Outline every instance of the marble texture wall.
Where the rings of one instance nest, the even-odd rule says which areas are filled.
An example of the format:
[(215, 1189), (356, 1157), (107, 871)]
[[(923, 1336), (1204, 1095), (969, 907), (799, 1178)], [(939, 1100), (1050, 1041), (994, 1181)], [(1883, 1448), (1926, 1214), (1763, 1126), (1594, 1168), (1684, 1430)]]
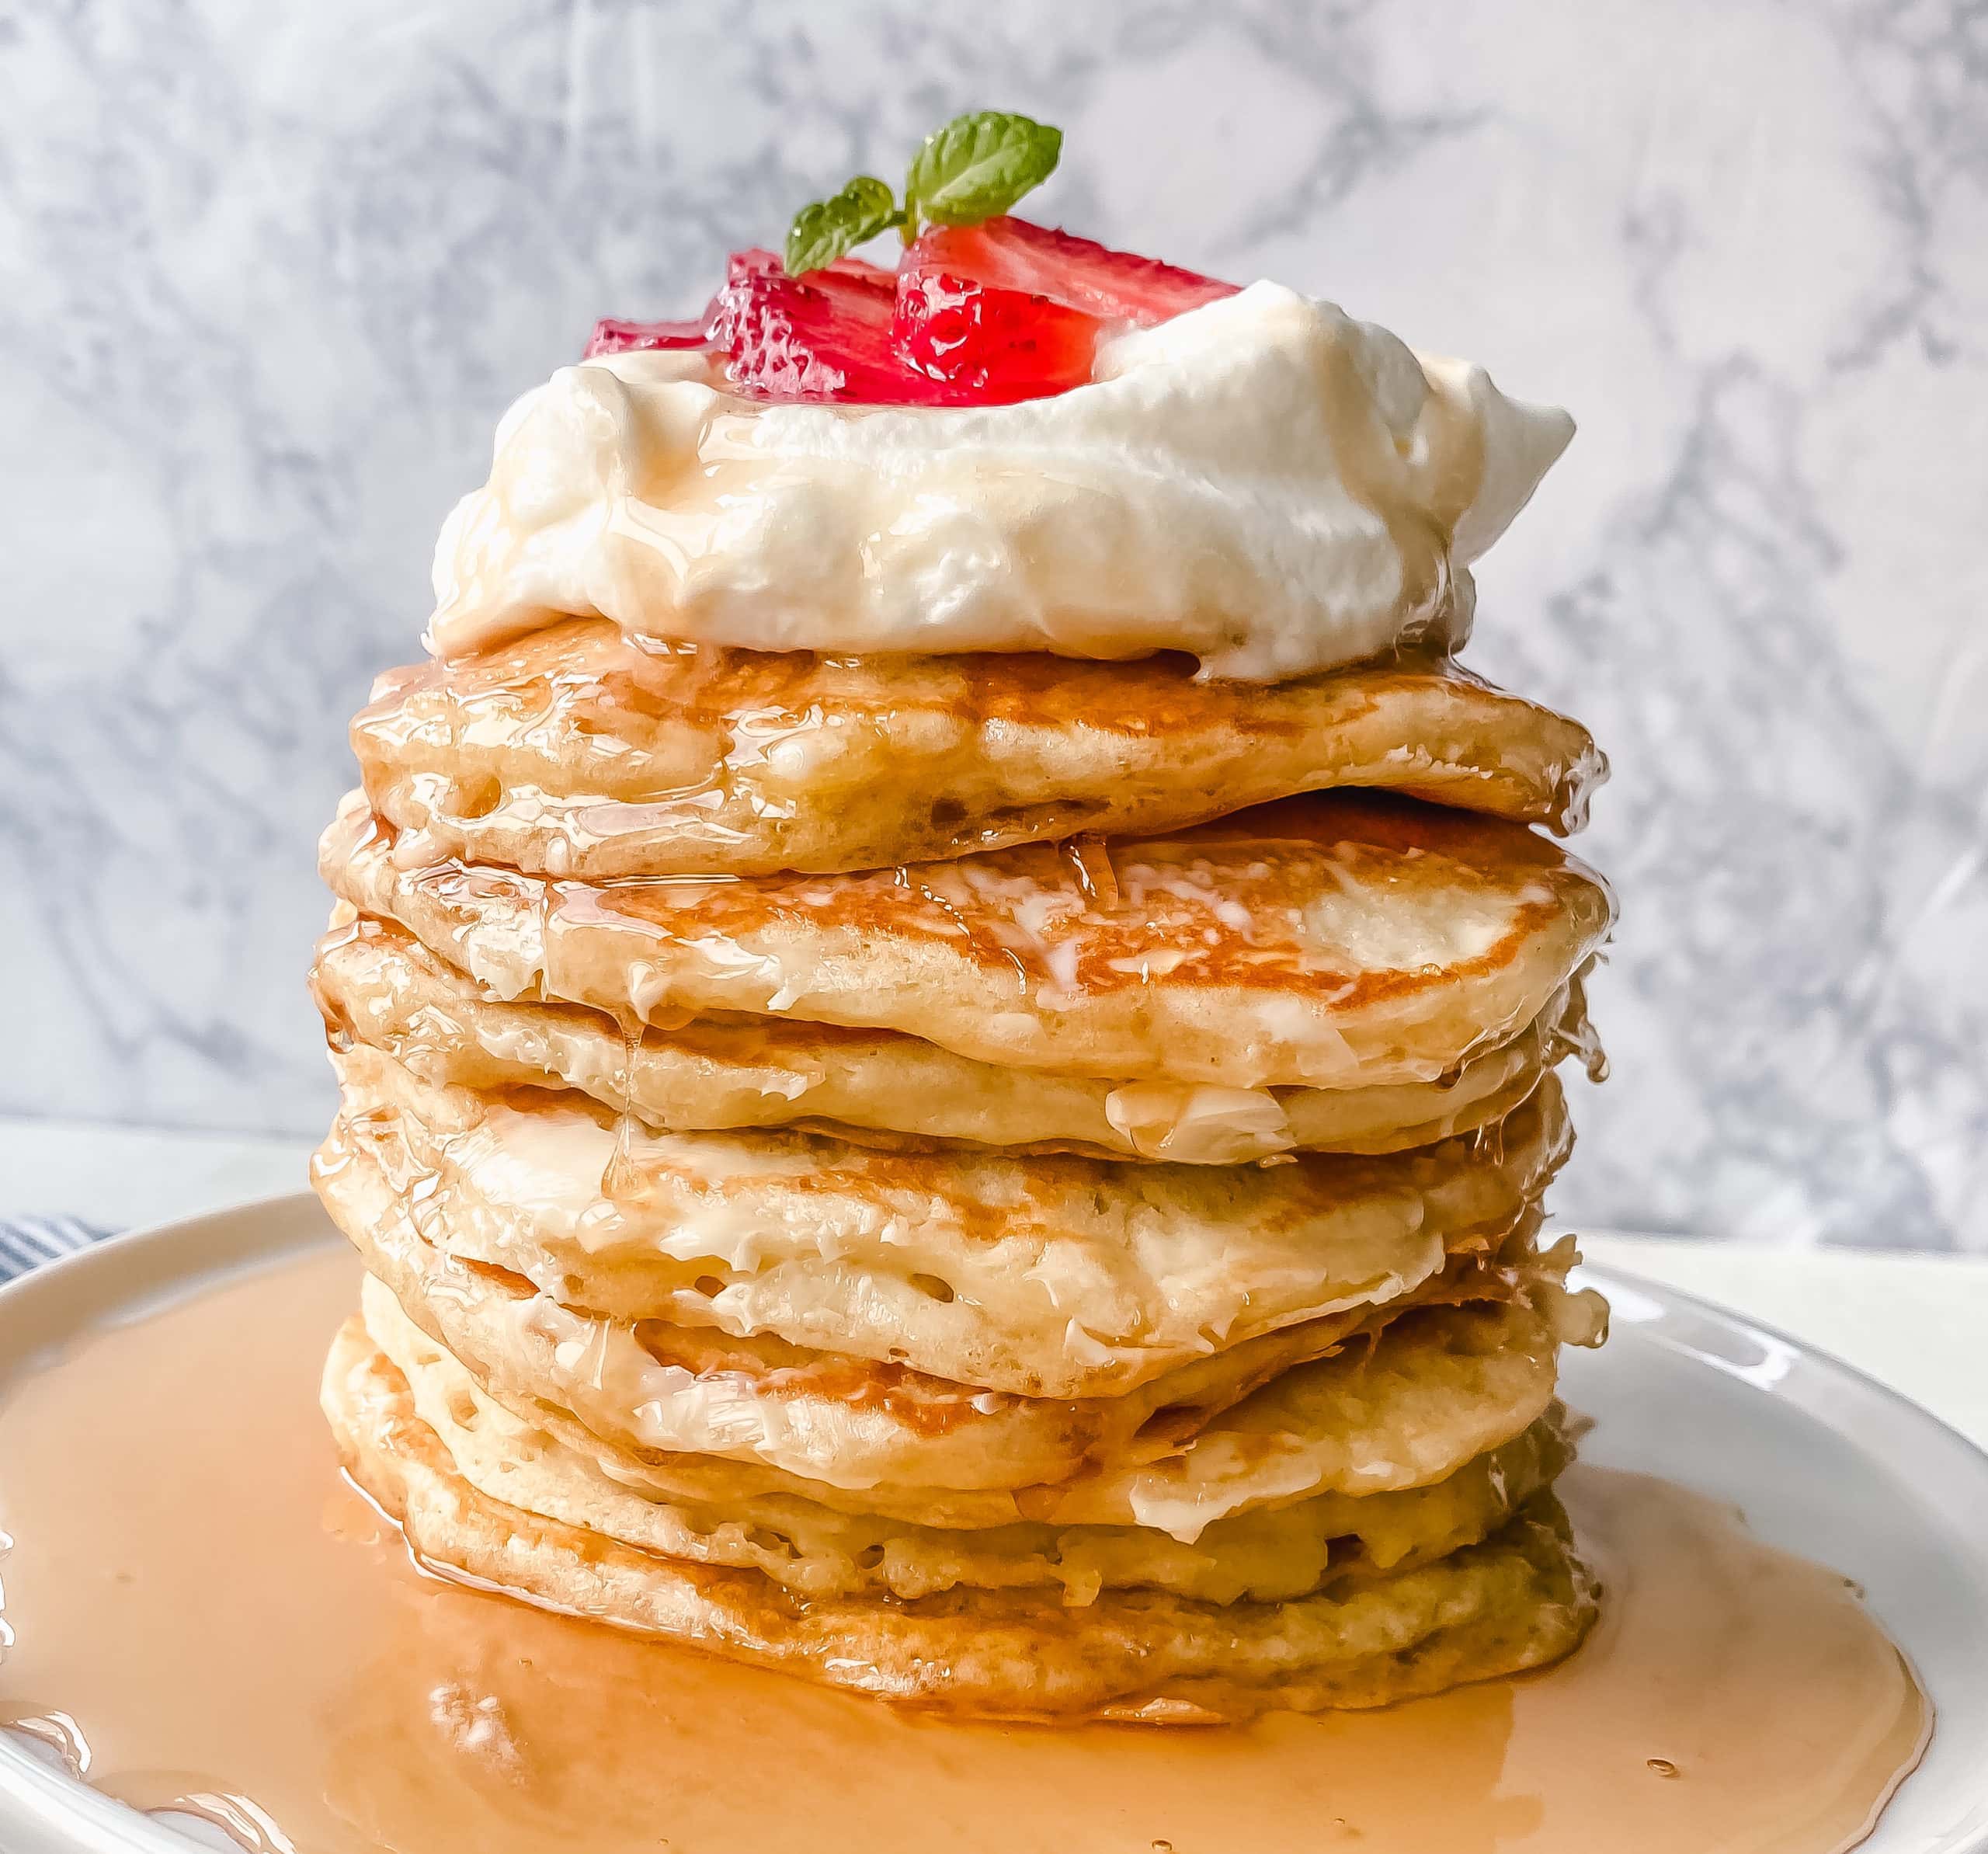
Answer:
[(1087, 231), (1230, 276), (1279, 276), (1576, 412), (1576, 445), (1480, 576), (1479, 666), (1589, 718), (1617, 761), (1586, 849), (1618, 882), (1625, 920), (1595, 1000), (1616, 1069), (1604, 1089), (1576, 1088), (1583, 1142), (1559, 1202), (1577, 1218), (1786, 1240), (1988, 1247), (1988, 14), (1960, 0), (1389, 0), (1388, 4), (673, 4), (381, 0), (0, 0), (0, 476), (7, 596), (0, 604), (0, 947), (8, 981), (0, 1111), (304, 1132), (324, 1122), (330, 1096), (301, 974), (325, 904), (311, 873), (312, 840), (349, 774), (342, 728), (375, 669), (415, 652), (433, 534), (454, 496), (481, 478), (493, 422), (512, 395), (573, 355), (596, 313), (655, 314), (700, 301), (728, 245), (776, 238), (793, 207), (860, 167), (891, 172), (919, 134), (960, 106), (1020, 106), (1065, 127), (1066, 169), (1037, 205)]

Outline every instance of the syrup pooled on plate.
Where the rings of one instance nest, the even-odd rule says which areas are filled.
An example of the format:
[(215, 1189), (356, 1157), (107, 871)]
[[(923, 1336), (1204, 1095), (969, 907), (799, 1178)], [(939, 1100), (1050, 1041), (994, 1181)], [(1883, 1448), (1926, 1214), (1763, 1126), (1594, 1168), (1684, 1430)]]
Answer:
[(752, 1854), (779, 1850), (1218, 1854), (1349, 1848), (1668, 1854), (1825, 1854), (1858, 1842), (1924, 1745), (1930, 1708), (1909, 1668), (1840, 1576), (1753, 1542), (1725, 1508), (1661, 1481), (1592, 1468), (1573, 1472), (1567, 1501), (1606, 1584), (1603, 1620), (1587, 1646), (1552, 1671), (1368, 1713), (1271, 1717), (1247, 1728), (1053, 1730), (947, 1724), (520, 1605), (423, 1574), (391, 1527), (340, 1478), (315, 1400), (321, 1355), (355, 1293), (354, 1262), (326, 1250), (228, 1281), (138, 1322), (98, 1331), (14, 1386), (0, 1410), (0, 1521), (8, 1532), (0, 1717), (134, 1807), (196, 1816), (248, 1848), (329, 1854), (540, 1854), (555, 1845), (602, 1854)]

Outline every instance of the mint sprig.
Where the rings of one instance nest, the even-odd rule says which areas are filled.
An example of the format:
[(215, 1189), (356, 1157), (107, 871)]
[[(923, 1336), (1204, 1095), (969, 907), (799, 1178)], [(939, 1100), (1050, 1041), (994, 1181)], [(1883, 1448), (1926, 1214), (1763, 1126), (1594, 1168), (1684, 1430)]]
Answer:
[(823, 267), (892, 225), (902, 226), (905, 244), (913, 242), (923, 222), (969, 226), (1005, 213), (1053, 172), (1061, 155), (1062, 132), (1017, 113), (982, 110), (962, 115), (927, 137), (908, 168), (902, 210), (885, 183), (860, 175), (831, 197), (810, 203), (795, 216), (785, 243), (784, 268), (792, 277)]
[(858, 176), (830, 198), (809, 204), (797, 214), (787, 234), (784, 250), (784, 268), (791, 276), (825, 266), (853, 248), (903, 221), (890, 186), (871, 176)]
[(1003, 214), (1052, 173), (1060, 157), (1062, 131), (1017, 114), (989, 111), (962, 115), (928, 137), (909, 166), (905, 186), (907, 222), (917, 217), (947, 225), (969, 225)]

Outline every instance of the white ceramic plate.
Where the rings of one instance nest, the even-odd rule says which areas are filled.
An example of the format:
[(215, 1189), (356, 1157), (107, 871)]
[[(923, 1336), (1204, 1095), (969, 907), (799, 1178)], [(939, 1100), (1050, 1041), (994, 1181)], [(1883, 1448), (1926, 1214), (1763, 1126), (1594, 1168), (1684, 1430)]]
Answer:
[[(1933, 1744), (1865, 1847), (1868, 1854), (1988, 1854), (1988, 1456), (1928, 1414), (1840, 1362), (1777, 1334), (1628, 1275), (1590, 1271), (1614, 1306), (1614, 1334), (1602, 1353), (1569, 1353), (1564, 1371), (1568, 1400), (1597, 1419), (1583, 1452), (1589, 1459), (1663, 1475), (1741, 1506), (1754, 1531), (1772, 1543), (1825, 1560), (1864, 1585), (1872, 1608), (1914, 1660), (1938, 1710)], [(137, 1233), (81, 1254), (0, 1289), (0, 1395), (9, 1382), (81, 1330), (130, 1319), (234, 1271), (335, 1238), (314, 1198), (300, 1195)], [(189, 1840), (78, 1785), (0, 1734), (0, 1849), (6, 1854), (189, 1854)]]

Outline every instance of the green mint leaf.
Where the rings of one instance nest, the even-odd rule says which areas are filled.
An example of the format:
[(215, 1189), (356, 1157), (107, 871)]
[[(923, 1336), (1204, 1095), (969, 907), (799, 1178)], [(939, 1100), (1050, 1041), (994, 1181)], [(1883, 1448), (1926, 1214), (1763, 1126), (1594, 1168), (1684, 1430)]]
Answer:
[(784, 253), (784, 269), (791, 277), (825, 266), (885, 229), (904, 221), (889, 186), (872, 176), (858, 176), (832, 197), (809, 204), (796, 214), (787, 235)]
[(1052, 173), (1060, 155), (1062, 132), (1018, 114), (986, 110), (961, 116), (928, 137), (910, 165), (905, 188), (908, 236), (921, 217), (946, 225), (972, 224), (1007, 212), (1019, 200)]

